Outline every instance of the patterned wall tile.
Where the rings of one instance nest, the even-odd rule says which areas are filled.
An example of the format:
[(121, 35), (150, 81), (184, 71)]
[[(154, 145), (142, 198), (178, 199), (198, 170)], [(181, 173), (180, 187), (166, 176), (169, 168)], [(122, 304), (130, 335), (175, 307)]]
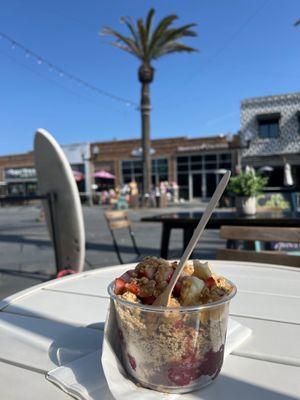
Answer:
[[(300, 93), (262, 97), (244, 100), (241, 104), (241, 136), (243, 141), (250, 133), (252, 137), (249, 148), (242, 151), (242, 156), (247, 157), (263, 155), (280, 154), (291, 154), (300, 153), (300, 132), (297, 112), (300, 112)], [(263, 139), (258, 136), (258, 128), (257, 115), (261, 114), (278, 113), (282, 114), (279, 122), (280, 134), (278, 138), (271, 138)]]

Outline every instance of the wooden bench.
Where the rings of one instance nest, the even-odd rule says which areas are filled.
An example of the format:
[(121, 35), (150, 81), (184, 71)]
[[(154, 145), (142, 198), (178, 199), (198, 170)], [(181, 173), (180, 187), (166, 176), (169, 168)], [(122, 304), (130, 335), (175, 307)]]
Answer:
[[(261, 242), (271, 242), (300, 243), (300, 228), (285, 228), (238, 226), (222, 226), (220, 230), (220, 237), (227, 240), (228, 247), (234, 247), (234, 243), (238, 241)], [(295, 267), (300, 267), (300, 256), (288, 254), (287, 252), (277, 251), (268, 251), (240, 250), (236, 248), (226, 248), (218, 251), (216, 259), (223, 260), (247, 261), (252, 262), (265, 263), (290, 266)]]

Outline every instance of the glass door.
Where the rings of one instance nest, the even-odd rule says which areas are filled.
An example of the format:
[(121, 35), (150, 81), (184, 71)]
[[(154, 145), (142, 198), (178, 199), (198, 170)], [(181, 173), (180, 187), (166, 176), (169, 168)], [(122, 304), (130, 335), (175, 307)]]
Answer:
[(206, 196), (207, 198), (211, 198), (216, 188), (217, 184), (216, 180), (217, 176), (216, 173), (206, 173)]
[(202, 173), (192, 173), (192, 198), (202, 198)]

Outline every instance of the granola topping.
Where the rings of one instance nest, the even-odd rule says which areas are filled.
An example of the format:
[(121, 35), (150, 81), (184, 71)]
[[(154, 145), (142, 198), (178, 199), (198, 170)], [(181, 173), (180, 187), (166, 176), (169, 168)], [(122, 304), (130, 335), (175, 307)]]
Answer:
[[(173, 291), (170, 304), (179, 304), (179, 306), (188, 306), (199, 305), (214, 302), (229, 294), (232, 289), (229, 283), (222, 277), (220, 277), (213, 273), (208, 263), (197, 260), (193, 260), (187, 262), (180, 277), (177, 282)], [(147, 257), (132, 270), (127, 271), (115, 281), (115, 293), (125, 300), (131, 301), (128, 292), (132, 293), (138, 297), (134, 298), (133, 302), (140, 302), (146, 304), (152, 304), (156, 298), (163, 292), (171, 278), (178, 262), (169, 262), (161, 258)]]

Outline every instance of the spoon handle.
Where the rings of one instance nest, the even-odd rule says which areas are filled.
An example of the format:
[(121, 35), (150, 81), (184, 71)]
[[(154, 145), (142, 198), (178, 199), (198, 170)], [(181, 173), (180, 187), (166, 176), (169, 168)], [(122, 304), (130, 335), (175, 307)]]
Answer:
[(181, 273), (186, 262), (189, 258), (196, 245), (200, 238), (210, 218), (228, 183), (231, 173), (230, 171), (227, 171), (222, 178), (217, 187), (199, 222), (188, 245), (185, 250), (176, 268), (168, 285), (162, 294), (157, 298), (153, 304), (159, 306), (167, 306), (170, 297), (176, 283)]

